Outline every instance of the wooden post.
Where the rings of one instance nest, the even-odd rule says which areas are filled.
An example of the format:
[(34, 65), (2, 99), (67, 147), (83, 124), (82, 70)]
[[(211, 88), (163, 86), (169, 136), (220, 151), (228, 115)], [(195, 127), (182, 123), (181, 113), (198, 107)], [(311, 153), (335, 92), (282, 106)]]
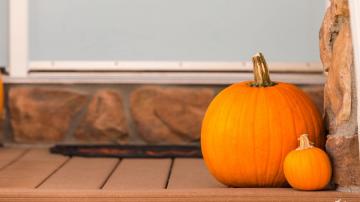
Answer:
[(10, 76), (15, 77), (26, 77), (28, 70), (28, 0), (9, 0), (9, 60), (9, 70)]

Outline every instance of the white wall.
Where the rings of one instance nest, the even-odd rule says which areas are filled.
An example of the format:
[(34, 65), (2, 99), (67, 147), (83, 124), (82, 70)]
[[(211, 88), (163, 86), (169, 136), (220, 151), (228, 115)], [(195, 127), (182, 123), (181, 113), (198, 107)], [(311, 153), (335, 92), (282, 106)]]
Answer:
[[(125, 60), (247, 60), (258, 50), (262, 50), (271, 61), (318, 61), (318, 33), (324, 10), (325, 5), (324, 0), (160, 0), (30, 0), (30, 60), (110, 60), (114, 59)], [(0, 64), (6, 64), (6, 22), (5, 13), (7, 6), (6, 0), (0, 0)]]

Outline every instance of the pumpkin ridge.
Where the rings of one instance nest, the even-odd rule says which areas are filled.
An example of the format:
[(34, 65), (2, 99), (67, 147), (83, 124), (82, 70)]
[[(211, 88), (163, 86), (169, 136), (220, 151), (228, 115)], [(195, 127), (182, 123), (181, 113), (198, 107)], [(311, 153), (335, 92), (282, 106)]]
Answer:
[[(213, 154), (210, 155), (218, 157), (219, 153), (217, 150), (218, 150), (218, 147), (213, 147), (212, 145), (217, 145), (215, 144), (218, 140), (217, 139), (216, 133), (218, 132), (217, 130), (216, 132), (215, 134), (212, 134), (210, 137), (210, 144), (212, 147), (213, 149), (207, 151)], [(223, 107), (217, 107), (221, 109), (221, 113), (219, 113), (219, 116), (215, 117), (214, 118), (215, 122), (219, 122), (220, 118), (221, 120), (223, 116), (222, 114), (224, 113), (224, 109)], [(210, 169), (216, 174), (218, 171), (219, 173), (218, 169)], [(212, 157), (209, 161), (209, 162), (213, 162), (213, 158)], [(221, 181), (224, 179), (218, 179)], [(215, 133), (213, 132), (211, 132), (209, 133)], [(217, 175), (216, 175), (214, 176), (219, 176)], [(220, 103), (219, 100), (218, 102)], [(220, 104), (218, 105), (220, 106)], [(211, 131), (211, 128), (210, 129)], [(220, 134), (220, 131), (219, 133)]]
[[(234, 131), (236, 131), (236, 132), (243, 127), (243, 119), (246, 117), (244, 116), (238, 116), (237, 119), (236, 123), (239, 123), (237, 124), (236, 125)], [(243, 100), (245, 96), (246, 98), (246, 93), (248, 93), (249, 89), (243, 86), (242, 87), (244, 91), (243, 93), (239, 93), (238, 95), (238, 99), (241, 100)], [(241, 169), (235, 169), (236, 172), (232, 174), (235, 176), (244, 176), (243, 170)], [(243, 114), (245, 112), (245, 108), (246, 110), (245, 103), (238, 107), (240, 108), (238, 109), (239, 113), (237, 114)], [(231, 141), (236, 144), (235, 145), (234, 147), (236, 148), (240, 148), (243, 149), (239, 146), (240, 142), (241, 141)], [(236, 138), (232, 138), (230, 139), (234, 139)], [(234, 134), (236, 135), (235, 132)], [(239, 152), (240, 154), (240, 151)]]
[[(309, 121), (306, 119), (307, 115), (303, 113), (305, 111), (298, 106), (303, 106), (304, 104), (301, 99), (300, 100), (301, 95), (295, 94), (293, 89), (287, 87), (291, 85), (281, 85), (283, 86), (279, 86), (279, 88), (283, 89), (285, 93), (293, 98), (289, 100), (293, 100), (293, 105), (296, 110), (301, 118), (301, 120), (304, 120), (305, 131), (299, 131), (300, 134), (305, 133), (311, 134), (314, 139), (315, 139), (314, 134), (315, 136), (316, 131), (312, 130), (310, 132), (309, 127)], [(310, 124), (310, 128), (314, 127), (312, 125), (312, 124)], [(296, 140), (298, 139), (298, 136), (296, 136)], [(296, 133), (294, 134), (296, 135)]]
[[(268, 158), (268, 154), (267, 149), (268, 144), (264, 144), (264, 142), (268, 143), (268, 131), (263, 131), (264, 126), (268, 123), (265, 119), (267, 115), (268, 114), (264, 112), (269, 108), (267, 107), (266, 106), (266, 101), (267, 99), (265, 93), (265, 88), (257, 88), (258, 94), (256, 99), (257, 101), (255, 104), (255, 114), (254, 112), (256, 122), (254, 122), (254, 132), (252, 133), (255, 139), (254, 144), (258, 145), (254, 147), (255, 151), (255, 156), (259, 157), (254, 161), (258, 162), (256, 167), (258, 172), (257, 175), (260, 176), (259, 181), (257, 182), (261, 187), (265, 186), (266, 182), (266, 178), (267, 176), (263, 174), (266, 172), (266, 158)], [(266, 177), (261, 177), (261, 176), (265, 176)], [(262, 160), (257, 160), (260, 159)]]
[[(331, 170), (331, 166), (329, 167), (326, 166), (323, 162), (329, 161), (329, 160), (325, 153), (325, 156), (321, 149), (315, 147), (313, 148), (314, 153), (313, 151), (314, 160), (319, 162), (319, 170), (326, 171), (329, 169)], [(326, 178), (328, 179), (328, 182), (330, 180), (328, 176), (329, 176), (327, 172), (321, 172), (319, 173), (320, 177), (318, 179), (317, 187), (320, 187), (322, 185), (321, 180), (321, 179)], [(316, 158), (315, 153), (316, 152), (318, 156), (322, 159)]]
[[(304, 115), (303, 110), (299, 107), (300, 105), (298, 98), (297, 100), (298, 96), (297, 95), (293, 93), (291, 89), (285, 87), (288, 86), (285, 84), (283, 85), (279, 85), (279, 89), (281, 89), (285, 92), (284, 94), (292, 98), (290, 99), (289, 99), (293, 106), (293, 110), (294, 108), (296, 113), (297, 112), (301, 118), (301, 120), (305, 120), (306, 115)], [(300, 131), (296, 133), (309, 133), (308, 125), (306, 121), (304, 122), (305, 130), (307, 131)], [(296, 136), (296, 140), (298, 137), (299, 136)]]
[[(273, 184), (276, 184), (277, 180), (278, 182), (280, 177), (281, 178), (283, 174), (282, 169), (283, 162), (285, 158), (285, 155), (283, 150), (284, 140), (283, 136), (281, 139), (281, 155), (280, 162), (276, 165), (279, 165), (278, 171), (275, 177), (274, 179), (273, 177)], [(293, 106), (293, 103), (289, 99), (279, 88), (282, 84), (282, 83), (278, 85), (276, 86), (278, 87), (274, 88), (274, 92), (276, 92), (280, 95), (278, 96), (281, 97), (286, 104), (287, 102), (287, 106)], [(294, 135), (295, 133), (295, 139), (297, 139), (296, 132), (296, 126), (294, 118), (294, 116), (291, 116), (292, 124), (292, 130)], [(289, 109), (292, 113), (293, 111), (293, 107), (289, 107)]]
[[(328, 171), (331, 174), (327, 175), (323, 172), (322, 173), (322, 174), (324, 178), (326, 177), (329, 182), (331, 180), (331, 176), (332, 170), (331, 163), (330, 164), (330, 166), (326, 166), (326, 164), (322, 163), (321, 166), (322, 164), (322, 168), (320, 169)], [(330, 160), (328, 156), (327, 156), (325, 152), (324, 154), (320, 148), (319, 154), (320, 152), (322, 155), (322, 162), (332, 162)]]
[[(234, 108), (237, 105), (231, 104), (236, 102), (238, 95), (237, 93), (232, 92), (231, 94), (231, 98), (229, 102), (231, 107), (227, 107), (226, 119), (224, 127), (225, 133), (222, 134), (229, 134), (229, 127), (229, 123), (232, 123), (228, 120), (233, 117), (231, 117), (231, 113), (233, 112)], [(228, 137), (224, 138), (220, 138), (221, 145), (227, 145), (229, 139), (232, 139)], [(227, 155), (224, 155), (222, 152), (221, 161), (219, 162), (226, 162)], [(226, 164), (227, 165), (223, 165), (222, 169), (228, 169), (228, 165)], [(221, 148), (227, 151), (223, 153), (229, 153), (228, 150), (228, 148)], [(227, 181), (231, 181), (231, 179), (224, 179)], [(236, 84), (236, 88), (239, 88), (238, 84), (237, 86)], [(241, 90), (239, 89), (238, 89), (236, 90)], [(220, 139), (216, 140), (219, 141), (219, 140)], [(231, 130), (230, 133), (232, 132)]]
[[(298, 161), (300, 161), (299, 165), (301, 165), (301, 169), (297, 168), (298, 169), (294, 168), (297, 170), (307, 170), (306, 168), (306, 166), (307, 168), (306, 163), (304, 158), (301, 158), (302, 154), (301, 152), (296, 152), (296, 153), (298, 157), (298, 159), (297, 157)], [(302, 180), (304, 184), (306, 184), (307, 187), (309, 183), (310, 183), (312, 182), (305, 178)], [(302, 186), (300, 185), (302, 184), (298, 185), (298, 186)]]
[(272, 147), (271, 146), (272, 135), (271, 124), (271, 119), (270, 115), (272, 114), (271, 112), (271, 108), (269, 106), (269, 99), (266, 99), (266, 97), (268, 97), (267, 93), (268, 94), (270, 94), (272, 92), (271, 90), (267, 91), (264, 88), (265, 97), (264, 99), (266, 100), (267, 118), (267, 128), (269, 128), (269, 131), (267, 145), (268, 146), (267, 151), (268, 151), (266, 157), (265, 166), (266, 164), (265, 177), (266, 175), (265, 179), (266, 185), (270, 181), (268, 173), (269, 169), (267, 165), (269, 165), (269, 163), (270, 157), (272, 152), (271, 151)]
[[(207, 143), (206, 144), (202, 146), (203, 157), (207, 166), (208, 166), (210, 173), (211, 173), (215, 176), (217, 176), (216, 171), (214, 168), (213, 161), (210, 157), (215, 155), (214, 150), (210, 150), (206, 148), (210, 147), (208, 145), (212, 146), (214, 143), (215, 138), (211, 131), (209, 127), (204, 128), (206, 129), (202, 129), (202, 133), (208, 133), (212, 135), (210, 135), (205, 136), (207, 140), (203, 139), (200, 141), (205, 142), (201, 144)], [(215, 106), (211, 106), (211, 109), (215, 109), (219, 108), (220, 102), (215, 98), (212, 103), (209, 104)], [(203, 123), (204, 122), (213, 122), (213, 119), (217, 118), (213, 116), (209, 116), (211, 117), (205, 115), (205, 118), (209, 117), (210, 120), (204, 119)], [(212, 114), (214, 112), (210, 111), (206, 113), (208, 113)]]
[[(324, 146), (322, 144), (323, 135), (322, 122), (320, 118), (321, 116), (317, 108), (316, 107), (303, 91), (299, 90), (296, 92), (300, 95), (302, 95), (301, 98), (304, 102), (308, 108), (311, 114), (312, 124), (315, 130), (314, 132), (317, 133), (315, 132), (319, 131), (319, 135), (321, 138), (322, 139), (316, 138), (314, 138), (314, 144), (320, 147)], [(313, 123), (318, 123), (316, 124)]]
[[(313, 113), (313, 109), (314, 110), (310, 105), (312, 104), (311, 101), (305, 101), (304, 98), (307, 95), (299, 93), (299, 91), (302, 92), (298, 89), (295, 89), (294, 91), (294, 87), (289, 85), (284, 85), (283, 88), (287, 90), (287, 92), (293, 94), (294, 96), (295, 97), (300, 98), (296, 100), (301, 103), (300, 104), (299, 106), (302, 106), (307, 109), (306, 111), (311, 113), (310, 117), (311, 119), (312, 120), (305, 119), (305, 126), (307, 131), (303, 132), (309, 134), (313, 140), (316, 146), (321, 146), (317, 139), (320, 137), (316, 137), (315, 138), (315, 134), (319, 131), (319, 135), (320, 136), (322, 135), (320, 130), (315, 126), (314, 121), (316, 122), (317, 121), (313, 119), (314, 116), (318, 116)], [(300, 110), (300, 112), (303, 118), (307, 116), (306, 113), (304, 116), (304, 110)]]
[[(237, 94), (232, 91), (228, 91), (230, 92), (227, 92), (227, 97), (226, 101), (222, 104), (221, 109), (221, 113), (217, 118), (216, 122), (220, 122), (219, 121), (223, 122), (228, 123), (230, 118), (229, 114), (231, 113), (231, 109), (228, 108), (229, 105), (233, 107), (235, 106), (231, 104), (234, 103), (236, 95)], [(227, 156), (223, 154), (226, 153), (227, 148), (217, 147), (213, 147), (212, 152), (218, 157), (216, 158), (220, 158), (220, 162), (225, 162), (224, 159)], [(214, 140), (217, 144), (221, 145), (225, 145), (224, 142), (227, 138), (221, 137), (220, 139), (220, 136), (215, 134), (215, 136), (212, 136), (212, 145), (214, 145)], [(227, 127), (224, 125), (220, 134), (226, 134)], [(221, 169), (223, 173), (223, 170), (227, 168), (225, 167), (228, 165), (221, 165)], [(236, 88), (239, 86), (235, 84), (231, 86), (231, 89)], [(221, 180), (227, 181), (229, 180), (223, 177), (225, 176), (221, 176), (222, 178)], [(224, 122), (224, 118), (225, 116), (225, 120)], [(210, 160), (213, 161), (213, 160), (214, 159)]]
[[(209, 156), (214, 156), (214, 150), (209, 150), (208, 148), (210, 144), (210, 146), (214, 145), (214, 141), (215, 137), (212, 133), (207, 131), (214, 131), (213, 127), (215, 127), (214, 125), (208, 126), (208, 124), (206, 124), (207, 127), (202, 127), (201, 133), (204, 134), (212, 134), (210, 135), (201, 135), (201, 144), (202, 144), (201, 148), (205, 162), (205, 163), (209, 169), (209, 170), (214, 176), (218, 176), (215, 169), (213, 169), (214, 165), (213, 164), (213, 160), (208, 157)], [(209, 105), (208, 107), (209, 111), (206, 112), (203, 121), (203, 126), (205, 125), (204, 123), (211, 122), (215, 118), (217, 123), (219, 117), (209, 116), (206, 114), (212, 114), (215, 112), (214, 111), (218, 110), (221, 103), (219, 100), (221, 98), (220, 94), (225, 94), (228, 92), (226, 91), (222, 91), (217, 95)], [(231, 85), (229, 88), (232, 87)]]
[[(285, 86), (285, 88), (292, 92), (294, 94), (299, 98), (298, 100), (300, 103), (300, 105), (308, 109), (306, 111), (311, 113), (310, 117), (311, 119), (310, 123), (309, 121), (307, 121), (305, 122), (307, 131), (305, 132), (309, 134), (311, 129), (311, 135), (313, 135), (315, 134), (317, 130), (313, 123), (314, 121), (313, 117), (314, 115), (312, 112), (312, 108), (310, 107), (309, 109), (309, 103), (304, 100), (304, 96), (306, 96), (307, 95), (300, 94), (298, 89), (293, 90), (291, 85), (291, 88), (290, 89), (290, 86)], [(318, 145), (317, 138), (312, 137), (314, 140), (315, 145)], [(301, 111), (303, 115), (303, 110), (301, 110)]]
[[(232, 93), (233, 88), (236, 88), (237, 84), (233, 84), (223, 91), (220, 92), (213, 100), (210, 104), (204, 118), (203, 122), (203, 126), (201, 132), (202, 133), (201, 138), (202, 147), (201, 147), (206, 166), (207, 166), (211, 174), (215, 176), (219, 181), (225, 180), (222, 178), (221, 171), (222, 168), (216, 169), (219, 165), (217, 165), (215, 160), (218, 154), (216, 150), (218, 148), (213, 146), (217, 144), (217, 134), (221, 134), (215, 124), (209, 125), (209, 123), (218, 123), (222, 119), (225, 108), (226, 109), (224, 105), (223, 100), (227, 100), (227, 99)], [(226, 101), (226, 105), (230, 103), (230, 101)], [(217, 116), (213, 116), (213, 114), (217, 114)], [(209, 135), (203, 135), (207, 133)], [(208, 149), (213, 148), (215, 149)]]
[[(272, 99), (268, 99), (270, 100), (268, 106), (269, 104), (268, 110), (268, 114), (274, 114), (278, 115), (275, 113), (279, 110), (276, 107), (278, 106), (280, 102), (277, 100), (281, 99), (284, 101), (281, 101), (287, 103), (283, 95), (280, 94), (277, 88), (274, 88), (270, 90), (267, 92), (273, 94), (269, 97), (274, 97), (278, 98), (276, 100)], [(277, 168), (274, 170), (277, 170), (276, 174), (271, 177), (271, 179), (269, 179), (270, 184), (273, 186), (277, 186), (276, 182), (279, 175), (280, 171), (282, 167), (281, 160), (283, 157), (283, 153), (282, 149), (283, 145), (283, 138), (281, 138), (281, 158), (279, 159), (280, 161), (275, 164)], [(269, 144), (269, 156), (271, 156), (273, 148), (271, 146), (270, 148), (271, 142), (271, 141), (273, 138), (273, 129), (269, 128), (273, 125), (271, 123), (274, 117), (272, 116), (268, 116), (268, 121), (270, 136)], [(274, 107), (276, 108), (275, 112), (273, 111)], [(275, 131), (275, 133), (278, 133), (280, 131)], [(275, 150), (275, 154), (277, 153)]]
[[(317, 176), (322, 174), (318, 173), (314, 172), (314, 171), (309, 164), (311, 163), (309, 162), (314, 162), (318, 161), (318, 157), (317, 159), (314, 153), (315, 152), (309, 152), (311, 151), (315, 151), (313, 150), (309, 150), (307, 153), (307, 154), (309, 157), (307, 164), (308, 162), (308, 167), (310, 167), (309, 171), (310, 169), (311, 171), (311, 179), (317, 179), (317, 181), (318, 183), (320, 178)], [(310, 180), (309, 180), (307, 188), (308, 186), (308, 188), (312, 186), (312, 184)]]
[[(295, 152), (290, 152), (286, 158), (285, 157), (284, 164), (284, 173), (285, 175), (285, 171), (290, 173), (294, 173), (296, 172), (295, 168), (296, 170), (299, 166), (294, 165), (294, 161), (290, 161), (290, 156), (297, 159), (297, 153)], [(293, 181), (293, 176), (291, 175), (286, 177), (287, 181), (293, 182), (294, 180)], [(288, 166), (288, 169), (290, 169), (290, 172), (289, 170), (285, 170), (285, 165), (288, 164), (292, 166)], [(291, 186), (293, 186), (292, 183)]]
[[(312, 162), (317, 161), (319, 162), (319, 167), (322, 168), (318, 170), (323, 170), (321, 161), (319, 161), (319, 159), (315, 156), (318, 156), (319, 155), (317, 151), (317, 149), (316, 147), (313, 151), (315, 152), (309, 152), (311, 157), (311, 160)], [(322, 173), (317, 173), (312, 170), (313, 178), (311, 179), (317, 179), (316, 182), (317, 183), (313, 183), (318, 187), (320, 187), (321, 183), (322, 174), (324, 173), (320, 172)], [(316, 177), (316, 175), (320, 175), (320, 177)]]
[[(255, 180), (255, 184), (257, 184), (259, 183), (258, 178), (257, 162), (256, 147), (256, 138), (252, 135), (252, 149), (253, 149), (252, 153), (254, 161)], [(258, 104), (258, 97), (259, 89), (256, 90), (251, 93), (256, 95), (252, 95), (250, 105), (254, 105), (251, 103), (256, 103), (255, 106)], [(257, 116), (253, 115), (252, 119), (253, 117), (252, 123), (253, 123), (252, 127), (248, 127), (252, 129), (251, 134), (254, 134), (255, 129), (256, 125), (256, 117)], [(257, 114), (256, 113), (257, 108), (255, 108), (255, 113), (251, 110), (248, 110), (254, 114)], [(251, 109), (251, 106), (248, 108)], [(248, 117), (247, 115), (246, 117)]]
[[(241, 113), (242, 114), (241, 118), (242, 124), (238, 124), (239, 131), (238, 128), (236, 132), (237, 134), (241, 133), (245, 134), (247, 136), (246, 139), (251, 140), (255, 139), (253, 135), (252, 137), (253, 132), (249, 132), (254, 128), (252, 126), (248, 127), (249, 121), (250, 120), (246, 121), (248, 118), (252, 116), (253, 119), (255, 119), (254, 109), (251, 107), (257, 98), (259, 92), (258, 91), (257, 89), (255, 93), (253, 89), (245, 84), (244, 86), (242, 87), (246, 89), (246, 93), (244, 92), (242, 98), (243, 96), (243, 101), (244, 101)], [(246, 166), (246, 168), (242, 170), (243, 174), (242, 178), (245, 180), (248, 185), (246, 186), (253, 186), (258, 182), (257, 169), (257, 163), (254, 157), (256, 155), (254, 145), (244, 146), (244, 141), (239, 141), (236, 143), (242, 147), (240, 148), (245, 148), (241, 151), (244, 152), (243, 154), (248, 156), (248, 159), (253, 159), (253, 161), (249, 162), (250, 161), (246, 161), (246, 163), (241, 162), (241, 166)], [(254, 164), (250, 167), (245, 165), (249, 163)], [(254, 178), (250, 178), (248, 177), (252, 175), (252, 176), (256, 175), (255, 180)], [(248, 129), (244, 131), (244, 128)], [(250, 113), (251, 116), (249, 116)]]

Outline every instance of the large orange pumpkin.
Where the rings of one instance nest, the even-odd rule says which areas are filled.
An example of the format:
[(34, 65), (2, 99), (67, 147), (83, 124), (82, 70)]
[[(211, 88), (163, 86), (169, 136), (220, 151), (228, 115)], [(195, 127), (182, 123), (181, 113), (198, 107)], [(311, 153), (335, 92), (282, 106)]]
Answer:
[(234, 187), (280, 187), (286, 182), (283, 171), (283, 161), (288, 152), (296, 148), (299, 135), (307, 133), (316, 146), (323, 147), (324, 140), (322, 134), (323, 129), (322, 120), (318, 110), (308, 96), (301, 90), (293, 85), (280, 82), (271, 82), (268, 69), (263, 55), (259, 53), (253, 57), (255, 81), (247, 81), (231, 85), (219, 93), (210, 104), (203, 121), (201, 135), (201, 143), (203, 156), (206, 164), (213, 176), (222, 183)]

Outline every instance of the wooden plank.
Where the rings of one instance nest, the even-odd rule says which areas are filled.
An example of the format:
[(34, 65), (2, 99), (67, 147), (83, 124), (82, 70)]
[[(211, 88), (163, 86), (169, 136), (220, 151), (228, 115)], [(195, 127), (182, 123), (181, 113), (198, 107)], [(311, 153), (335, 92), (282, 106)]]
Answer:
[(60, 166), (66, 161), (67, 157), (62, 156), (58, 155), (53, 155), (49, 153), (47, 149), (32, 149), (18, 160), (12, 164), (0, 171), (0, 188), (34, 188), (38, 185), (48, 176), (52, 173)]
[(97, 189), (101, 187), (113, 170), (119, 161), (118, 159), (110, 158), (87, 158), (75, 157), (70, 160), (60, 169), (46, 180), (39, 188), (42, 189), (77, 189), (75, 190), (84, 189)]
[(116, 202), (121, 201), (128, 202), (132, 201), (157, 202), (177, 202), (184, 201), (191, 202), (200, 201), (204, 202), (227, 201), (250, 201), (255, 202), (274, 201), (309, 202), (307, 201), (325, 202), (334, 201), (345, 202), (356, 202), (360, 201), (360, 193), (353, 193), (330, 191), (318, 191), (314, 192), (308, 191), (298, 191), (288, 188), (215, 188), (213, 189), (176, 190), (150, 190), (126, 191), (86, 190), (79, 191), (73, 190), (34, 190), (24, 189), (8, 190), (0, 189), (0, 202), (10, 202), (14, 201), (21, 202), (69, 202), (73, 201), (80, 202)]
[(214, 188), (225, 187), (218, 182), (217, 182), (215, 178), (211, 176), (207, 169), (203, 160), (201, 159), (175, 159), (167, 188), (170, 189), (182, 189), (205, 188)]
[(105, 185), (103, 189), (112, 190), (125, 190), (154, 189), (161, 189), (165, 188), (166, 184), (171, 163), (171, 159), (124, 159), (120, 164), (108, 181)]
[(13, 163), (19, 158), (26, 153), (27, 150), (23, 148), (1, 148), (0, 151), (0, 170)]

